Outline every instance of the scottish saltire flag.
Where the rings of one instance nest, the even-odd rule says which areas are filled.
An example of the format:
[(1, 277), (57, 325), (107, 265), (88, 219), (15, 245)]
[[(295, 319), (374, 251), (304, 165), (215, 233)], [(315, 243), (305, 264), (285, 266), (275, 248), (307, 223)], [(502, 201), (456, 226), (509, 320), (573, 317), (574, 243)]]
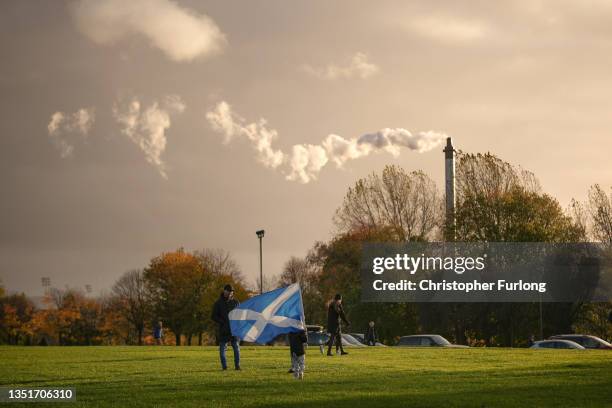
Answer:
[(268, 343), (281, 334), (305, 330), (303, 306), (300, 287), (297, 283), (284, 288), (280, 288), (254, 297), (242, 303), (229, 313), (230, 324), (232, 335), (245, 341), (263, 344)]

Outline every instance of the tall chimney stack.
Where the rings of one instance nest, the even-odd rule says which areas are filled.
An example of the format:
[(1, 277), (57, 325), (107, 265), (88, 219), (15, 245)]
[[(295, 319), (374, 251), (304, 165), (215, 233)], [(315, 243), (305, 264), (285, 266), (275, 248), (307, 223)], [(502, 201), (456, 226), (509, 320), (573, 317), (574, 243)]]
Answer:
[(455, 210), (456, 201), (455, 194), (455, 150), (452, 144), (452, 139), (448, 137), (445, 149), (443, 151), (445, 154), (445, 177), (446, 221), (447, 229), (446, 233), (447, 239), (451, 241), (455, 240), (455, 231), (456, 227)]

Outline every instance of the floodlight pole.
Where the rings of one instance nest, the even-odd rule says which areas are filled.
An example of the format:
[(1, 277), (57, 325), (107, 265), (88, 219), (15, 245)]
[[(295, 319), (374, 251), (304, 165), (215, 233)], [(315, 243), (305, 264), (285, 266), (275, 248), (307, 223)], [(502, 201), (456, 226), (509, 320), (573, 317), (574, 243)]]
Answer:
[(263, 271), (262, 250), (262, 240), (264, 236), (265, 232), (264, 230), (259, 230), (255, 232), (257, 233), (256, 234), (259, 239), (259, 243), (260, 261), (260, 294), (264, 293), (263, 292)]

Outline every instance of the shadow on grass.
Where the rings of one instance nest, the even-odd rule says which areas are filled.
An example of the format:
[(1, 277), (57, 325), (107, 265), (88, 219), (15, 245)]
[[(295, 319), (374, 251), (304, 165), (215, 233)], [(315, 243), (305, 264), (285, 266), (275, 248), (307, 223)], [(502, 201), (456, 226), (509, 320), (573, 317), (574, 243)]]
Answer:
[(455, 391), (451, 390), (419, 393), (405, 393), (399, 392), (392, 395), (370, 395), (364, 394), (354, 395), (330, 396), (322, 400), (302, 401), (296, 401), (279, 403), (269, 402), (259, 405), (251, 405), (252, 407), (263, 406), (270, 408), (285, 408), (289, 405), (298, 408), (329, 406), (337, 408), (347, 408), (366, 407), (371, 408), (382, 407), (387, 408), (402, 407), (475, 407), (479, 408), (500, 407), (599, 407), (610, 406), (611, 402), (610, 397), (602, 393), (599, 397), (592, 398), (593, 386), (579, 387), (560, 394), (556, 388), (535, 385), (519, 387), (509, 385), (504, 389), (498, 389), (492, 390), (485, 387), (471, 390)]
[(134, 362), (142, 363), (140, 362), (162, 360), (175, 359), (180, 357), (178, 356), (169, 356), (167, 357), (143, 357), (135, 358), (113, 359), (100, 359), (80, 361), (75, 361), (71, 360), (65, 362), (68, 364), (88, 364), (111, 363)]
[[(258, 382), (237, 380), (229, 384), (206, 384), (208, 400), (222, 402), (229, 389), (245, 390), (251, 403), (247, 401), (244, 406), (263, 406), (277, 408), (290, 406), (301, 407), (329, 406), (340, 407), (396, 407), (414, 406), (418, 407), (445, 406), (471, 407), (528, 406), (556, 407), (565, 406), (592, 406), (597, 407), (612, 406), (610, 364), (605, 362), (597, 364), (587, 364), (585, 368), (598, 371), (589, 373), (591, 377), (582, 377), (583, 373), (568, 372), (568, 364), (551, 365), (551, 370), (513, 369), (501, 369), (493, 376), (489, 370), (475, 370), (460, 372), (448, 372), (436, 370), (421, 370), (403, 373), (393, 372), (399, 377), (390, 379), (375, 372), (368, 376), (346, 376), (322, 381), (316, 377), (317, 373), (308, 372), (305, 381), (295, 381), (289, 375), (286, 380), (273, 379)], [(280, 398), (271, 398), (270, 390), (274, 390)], [(289, 401), (285, 396), (293, 394)], [(401, 379), (401, 374), (409, 374)]]
[[(377, 360), (379, 365), (370, 367), (367, 361), (316, 359), (307, 362), (306, 380), (297, 382), (286, 371), (285, 351), (269, 356), (257, 356), (251, 360), (246, 359), (242, 372), (221, 372), (217, 365), (218, 354), (212, 352), (202, 358), (180, 359), (178, 354), (139, 358), (125, 355), (126, 359), (89, 360), (76, 365), (75, 371), (71, 371), (72, 362), (66, 362), (67, 373), (89, 374), (75, 378), (41, 381), (15, 381), (12, 385), (56, 386), (60, 384), (77, 388), (78, 402), (71, 407), (82, 405), (147, 406), (280, 407), (386, 407), (510, 407), (517, 406), (550, 407), (612, 406), (611, 390), (612, 386), (612, 360), (596, 358), (585, 361), (555, 361), (555, 354), (543, 364), (527, 359), (524, 366), (492, 366), (490, 360), (471, 370), (470, 365), (478, 362), (450, 360), (450, 364), (425, 364), (421, 361), (415, 366), (409, 365), (411, 356), (401, 356), (404, 361), (396, 366), (394, 359)], [(112, 364), (106, 369), (103, 364), (96, 368), (96, 364), (109, 362), (129, 364)], [(169, 360), (153, 364), (137, 365), (151, 360)], [(508, 364), (508, 359), (499, 363)]]

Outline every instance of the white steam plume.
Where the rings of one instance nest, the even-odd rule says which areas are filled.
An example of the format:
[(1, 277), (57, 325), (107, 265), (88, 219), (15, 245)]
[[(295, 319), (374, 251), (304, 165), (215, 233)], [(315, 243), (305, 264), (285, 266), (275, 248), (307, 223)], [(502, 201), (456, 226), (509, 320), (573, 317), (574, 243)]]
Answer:
[(267, 123), (265, 119), (261, 119), (256, 123), (245, 124), (244, 119), (233, 113), (229, 104), (223, 101), (219, 103), (213, 111), (207, 112), (206, 117), (213, 129), (224, 134), (226, 144), (236, 137), (245, 137), (251, 141), (258, 153), (258, 160), (267, 167), (275, 168), (282, 164), (284, 160), (284, 154), (279, 150), (271, 149), (272, 142), (277, 136), (276, 130), (267, 128)]
[(331, 133), (322, 143), (330, 158), (338, 167), (342, 167), (346, 161), (355, 159), (366, 156), (373, 152), (380, 151), (388, 152), (396, 158), (400, 153), (400, 148), (403, 147), (422, 153), (430, 150), (441, 144), (447, 136), (445, 134), (432, 131), (419, 132), (414, 134), (407, 130), (402, 128), (385, 128), (377, 132), (363, 135), (357, 138), (347, 139)]
[(377, 65), (368, 61), (368, 56), (362, 52), (358, 52), (352, 57), (349, 65), (345, 66), (340, 66), (333, 64), (331, 64), (325, 67), (313, 67), (309, 65), (305, 65), (302, 67), (304, 71), (320, 79), (327, 80), (333, 80), (342, 78), (347, 79), (353, 78), (366, 79), (378, 73), (380, 69)]
[(292, 149), (292, 153), (289, 159), (289, 163), (290, 171), (286, 178), (293, 181), (298, 181), (304, 184), (316, 179), (317, 175), (329, 160), (328, 155), (324, 148), (318, 145), (294, 145)]
[(157, 168), (160, 174), (163, 178), (167, 178), (166, 167), (161, 157), (167, 145), (167, 139), (165, 132), (171, 125), (171, 114), (181, 113), (187, 108), (179, 96), (171, 95), (164, 98), (160, 104), (156, 101), (144, 110), (139, 99), (134, 98), (126, 104), (116, 103), (113, 109), (113, 115), (122, 127), (121, 132), (136, 144), (144, 152), (146, 160)]
[(106, 45), (113, 44), (127, 37), (134, 35), (140, 35), (148, 39), (151, 45), (161, 50), (171, 59), (178, 62), (189, 61), (201, 56), (206, 56), (219, 52), (226, 42), (224, 35), (214, 21), (209, 17), (180, 6), (176, 2), (168, 0), (79, 0), (71, 9), (77, 28), (90, 39), (98, 44)]
[(71, 156), (74, 152), (75, 144), (79, 139), (82, 140), (87, 137), (95, 119), (95, 113), (93, 108), (82, 108), (72, 114), (68, 114), (58, 111), (51, 115), (47, 128), (49, 136), (54, 144), (59, 149), (61, 157), (64, 158)]
[[(420, 153), (428, 151), (440, 145), (447, 136), (443, 133), (431, 131), (418, 132), (414, 134), (403, 128), (385, 128), (377, 132), (363, 135), (359, 137), (347, 139), (341, 136), (331, 134), (318, 145), (306, 144), (298, 144), (293, 146), (290, 154), (286, 154), (279, 150), (274, 150), (271, 145), (272, 140), (278, 136), (276, 130), (265, 128), (266, 122), (263, 118), (257, 123), (244, 124), (244, 119), (233, 113), (229, 104), (223, 101), (218, 104), (215, 109), (207, 113), (206, 117), (214, 130), (224, 134), (226, 143), (230, 142), (235, 137), (245, 136), (254, 144), (259, 153), (259, 160), (269, 167), (275, 168), (283, 166), (282, 170), (288, 180), (297, 181), (307, 183), (317, 178), (319, 173), (328, 162), (333, 162), (339, 169), (348, 161), (367, 156), (375, 152), (387, 152), (397, 157), (403, 147)], [(265, 145), (265, 149), (260, 148)]]

